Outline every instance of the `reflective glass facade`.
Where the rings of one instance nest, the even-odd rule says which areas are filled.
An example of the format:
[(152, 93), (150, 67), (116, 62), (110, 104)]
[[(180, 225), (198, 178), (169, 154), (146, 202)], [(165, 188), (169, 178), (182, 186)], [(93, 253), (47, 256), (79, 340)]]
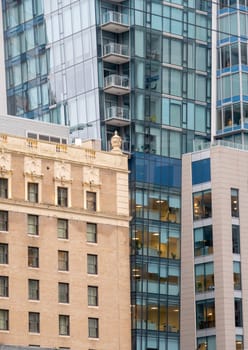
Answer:
[(216, 130), (217, 138), (224, 138), (233, 142), (247, 144), (248, 142), (248, 136), (247, 132), (248, 128), (248, 58), (247, 49), (248, 29), (247, 25), (248, 21), (248, 13), (247, 2), (244, 0), (225, 1), (221, 0), (218, 8), (217, 19), (218, 26), (217, 45), (217, 101)]
[(131, 254), (131, 292), (133, 349), (141, 350), (150, 349), (180, 350), (180, 290), (181, 154), (192, 151), (194, 139), (208, 139), (210, 135), (211, 85), (211, 13), (210, 2), (198, 0), (171, 0), (164, 2), (160, 0), (24, 0), (16, 2), (2, 0), (4, 18), (5, 52), (7, 75), (8, 112), (23, 117), (70, 125), (75, 136), (101, 138), (104, 149), (109, 149), (111, 136), (116, 129), (123, 140), (122, 149), (130, 154), (130, 209), (132, 217), (130, 236)]

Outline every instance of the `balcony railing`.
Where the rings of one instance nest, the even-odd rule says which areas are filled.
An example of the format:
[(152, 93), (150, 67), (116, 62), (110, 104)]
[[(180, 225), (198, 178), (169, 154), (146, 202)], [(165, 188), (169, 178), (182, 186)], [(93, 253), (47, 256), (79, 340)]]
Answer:
[(128, 30), (129, 28), (129, 17), (127, 14), (123, 14), (119, 12), (112, 11), (108, 11), (103, 14), (102, 23), (102, 28), (105, 30), (113, 32), (118, 32), (120, 33)]
[(130, 121), (129, 110), (129, 108), (124, 107), (112, 106), (108, 108), (107, 107), (106, 113), (105, 120), (114, 119), (120, 119), (125, 120), (128, 122)]
[(123, 95), (129, 93), (130, 90), (129, 85), (129, 80), (128, 76), (122, 76), (114, 74), (106, 77), (105, 76), (104, 83), (104, 88), (105, 92), (116, 95)]
[(116, 55), (129, 56), (129, 50), (128, 45), (121, 44), (115, 43), (109, 43), (104, 46), (104, 57), (105, 55), (109, 55), (111, 54)]

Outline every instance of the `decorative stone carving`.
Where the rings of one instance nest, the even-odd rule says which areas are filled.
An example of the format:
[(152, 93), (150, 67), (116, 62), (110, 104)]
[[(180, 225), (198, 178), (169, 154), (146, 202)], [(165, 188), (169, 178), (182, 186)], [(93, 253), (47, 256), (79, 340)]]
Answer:
[(54, 177), (55, 181), (67, 182), (71, 182), (71, 168), (70, 164), (68, 164), (61, 162), (55, 162), (54, 167)]
[(6, 175), (12, 173), (11, 168), (11, 155), (6, 153), (2, 153), (1, 155), (0, 153), (0, 172), (2, 175)]
[(121, 146), (122, 144), (122, 140), (120, 136), (118, 134), (116, 130), (115, 132), (111, 139), (111, 144), (112, 148), (111, 152), (122, 154)]
[(91, 167), (84, 167), (83, 170), (83, 174), (84, 184), (86, 184), (92, 186), (98, 186), (102, 185), (100, 183), (99, 169), (95, 168), (93, 166)]
[(25, 157), (24, 160), (24, 174), (33, 177), (41, 177), (43, 176), (42, 171), (42, 166), (41, 159), (40, 159), (33, 157)]

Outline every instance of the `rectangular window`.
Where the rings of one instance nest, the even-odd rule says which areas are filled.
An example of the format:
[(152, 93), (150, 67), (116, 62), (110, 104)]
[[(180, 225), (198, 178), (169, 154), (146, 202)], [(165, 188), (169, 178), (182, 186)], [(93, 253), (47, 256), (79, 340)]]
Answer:
[(97, 264), (97, 255), (87, 254), (87, 270), (88, 274), (97, 274), (97, 269), (98, 271)]
[(0, 330), (8, 330), (9, 328), (9, 311), (4, 309), (0, 309)]
[(235, 310), (235, 326), (238, 327), (243, 327), (243, 323), (242, 310), (242, 299), (235, 298), (234, 302)]
[(35, 333), (39, 333), (40, 331), (40, 314), (36, 312), (29, 312), (29, 332)]
[(9, 282), (8, 281), (8, 276), (0, 276), (0, 297), (7, 297), (9, 296), (8, 289)]
[(67, 207), (68, 205), (68, 189), (64, 187), (57, 187), (57, 204), (60, 206)]
[(57, 222), (57, 234), (58, 238), (64, 239), (68, 239), (68, 220), (64, 219), (58, 219)]
[(69, 303), (69, 285), (70, 284), (66, 283), (59, 282), (58, 285), (58, 297), (59, 303)]
[(0, 264), (8, 264), (8, 244), (0, 243)]
[(93, 338), (98, 338), (99, 336), (99, 327), (98, 323), (99, 323), (97, 318), (88, 318), (88, 337)]
[(28, 281), (28, 298), (31, 300), (39, 300), (39, 281), (40, 280), (30, 279)]
[(38, 217), (39, 216), (35, 215), (28, 214), (28, 234), (33, 235), (39, 235), (39, 222)]
[(239, 226), (236, 225), (232, 225), (232, 250), (234, 254), (240, 254), (240, 230)]
[(86, 194), (86, 208), (91, 211), (96, 211), (96, 194), (95, 192), (91, 192), (87, 191)]
[(0, 231), (8, 231), (8, 211), (0, 211)]
[(70, 317), (67, 315), (59, 315), (59, 335), (63, 335), (68, 336), (70, 335)]
[(39, 266), (39, 248), (35, 247), (28, 247), (28, 265), (29, 267), (33, 267), (38, 268)]
[(194, 215), (194, 220), (196, 220), (208, 218), (212, 216), (212, 210), (211, 195), (211, 191), (209, 190), (205, 190), (207, 191), (196, 192), (198, 193), (193, 193), (193, 199)]
[(3, 198), (8, 198), (8, 179), (2, 178), (0, 178), (0, 197)]
[(195, 265), (195, 287), (196, 293), (199, 293), (209, 291), (213, 291), (214, 289), (214, 267), (212, 262), (208, 263), (199, 264)]
[(237, 290), (241, 290), (241, 267), (240, 262), (234, 261), (233, 264), (233, 275), (234, 289)]
[(239, 217), (239, 196), (238, 189), (231, 189), (231, 213), (232, 217)]
[(215, 305), (214, 300), (210, 299), (206, 300), (196, 302), (196, 323), (197, 329), (200, 329), (211, 328), (215, 327)]
[(28, 183), (28, 201), (35, 203), (38, 203), (38, 192), (39, 188), (38, 187), (38, 183)]
[(91, 306), (98, 306), (98, 287), (94, 286), (88, 286), (88, 305)]
[(87, 242), (96, 243), (97, 241), (97, 225), (92, 223), (87, 223)]
[(63, 271), (68, 271), (69, 269), (69, 252), (67, 251), (63, 251), (59, 250), (58, 253), (58, 270)]
[(206, 255), (213, 254), (213, 243), (212, 230), (212, 226), (203, 226), (205, 227), (201, 227), (194, 230), (194, 255), (197, 256), (202, 256)]

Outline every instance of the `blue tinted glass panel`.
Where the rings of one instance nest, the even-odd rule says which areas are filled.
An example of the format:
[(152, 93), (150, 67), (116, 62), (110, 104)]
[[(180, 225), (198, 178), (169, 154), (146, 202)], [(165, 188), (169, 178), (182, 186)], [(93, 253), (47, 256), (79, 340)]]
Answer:
[(194, 185), (210, 181), (211, 177), (210, 172), (210, 160), (209, 158), (207, 159), (200, 160), (198, 161), (192, 162), (192, 185)]

